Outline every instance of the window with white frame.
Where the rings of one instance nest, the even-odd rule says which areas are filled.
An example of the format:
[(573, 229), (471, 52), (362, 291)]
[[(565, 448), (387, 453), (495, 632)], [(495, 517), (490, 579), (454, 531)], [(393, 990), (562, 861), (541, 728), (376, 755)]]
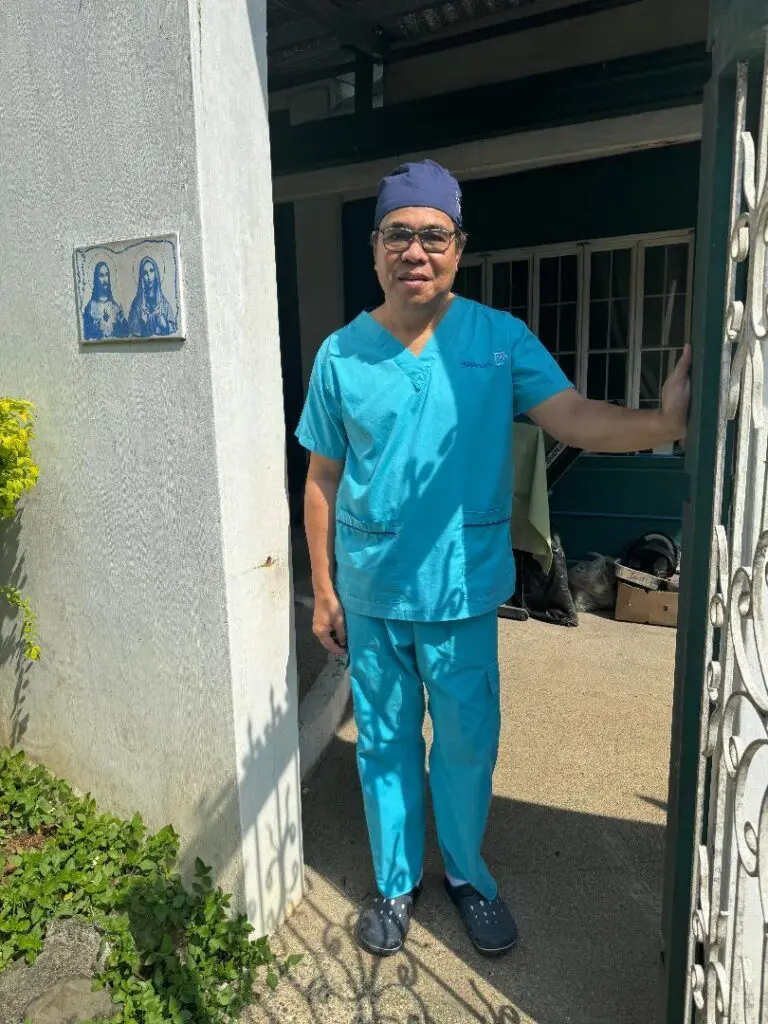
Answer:
[(526, 322), (548, 348), (577, 388), (589, 397), (638, 408), (658, 407), (662, 386), (690, 335), (693, 231), (665, 233), (467, 256), (455, 283), (459, 294), (510, 312)]

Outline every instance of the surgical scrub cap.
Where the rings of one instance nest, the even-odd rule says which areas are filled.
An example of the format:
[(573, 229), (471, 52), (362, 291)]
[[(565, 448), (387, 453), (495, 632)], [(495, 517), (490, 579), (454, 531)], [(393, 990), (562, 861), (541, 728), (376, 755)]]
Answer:
[(400, 165), (389, 175), (383, 178), (379, 187), (375, 215), (375, 229), (379, 226), (385, 216), (395, 210), (410, 207), (423, 207), (436, 209), (446, 213), (460, 228), (462, 221), (461, 199), (462, 195), (458, 181), (446, 170), (434, 161), (426, 160), (419, 162), (411, 162)]

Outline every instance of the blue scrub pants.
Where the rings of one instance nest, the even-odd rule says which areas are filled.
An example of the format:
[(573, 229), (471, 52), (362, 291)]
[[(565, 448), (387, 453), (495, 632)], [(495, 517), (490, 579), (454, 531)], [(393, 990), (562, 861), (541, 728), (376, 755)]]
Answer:
[(480, 853), (492, 794), (492, 777), (498, 751), (500, 715), (496, 611), (478, 617), (446, 622), (416, 622), (375, 618), (346, 612), (346, 623), (355, 716), (359, 734), (357, 757), (377, 884), (384, 897), (395, 898), (413, 889), (422, 874), (425, 842), (425, 745), (422, 733), (426, 689), (434, 736), (429, 765), (433, 806), (445, 869), (452, 877), (467, 880), (488, 900), (495, 898), (497, 887)]

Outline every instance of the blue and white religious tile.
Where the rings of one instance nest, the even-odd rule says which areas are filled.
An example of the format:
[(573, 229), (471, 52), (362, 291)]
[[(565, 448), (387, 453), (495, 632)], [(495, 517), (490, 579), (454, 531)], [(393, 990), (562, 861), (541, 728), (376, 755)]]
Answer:
[(122, 340), (135, 341), (142, 339), (184, 339), (178, 235), (172, 234), (124, 241), (104, 243), (76, 248), (74, 255), (76, 294), (80, 340), (84, 343), (104, 343)]

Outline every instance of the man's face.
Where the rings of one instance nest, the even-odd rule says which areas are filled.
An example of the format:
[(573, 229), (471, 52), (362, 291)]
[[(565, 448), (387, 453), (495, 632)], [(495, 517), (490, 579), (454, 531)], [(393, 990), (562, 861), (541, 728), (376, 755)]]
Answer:
[(108, 291), (110, 282), (109, 275), (109, 271), (106, 265), (102, 265), (99, 269), (98, 274), (98, 281), (102, 295), (106, 295)]
[[(461, 244), (454, 233), (456, 229), (450, 217), (441, 211), (427, 208), (404, 208), (392, 212), (383, 219), (375, 238), (375, 268), (384, 295), (414, 305), (426, 305), (438, 297), (451, 291), (461, 256)], [(428, 241), (433, 236), (428, 233), (452, 235), (445, 252), (426, 252), (420, 241), (415, 237), (403, 252), (392, 251), (386, 247), (407, 236), (407, 230), (426, 233)]]

